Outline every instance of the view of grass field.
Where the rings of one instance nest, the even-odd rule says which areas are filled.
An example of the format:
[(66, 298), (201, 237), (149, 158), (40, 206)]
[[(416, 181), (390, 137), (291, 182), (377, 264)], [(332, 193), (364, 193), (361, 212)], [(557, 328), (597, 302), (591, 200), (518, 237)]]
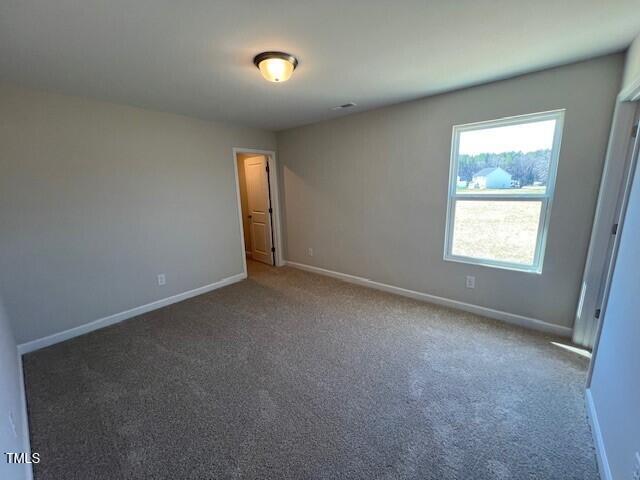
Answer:
[(542, 185), (538, 186), (526, 186), (519, 188), (495, 189), (478, 189), (457, 187), (456, 192), (458, 194), (489, 195), (507, 195), (511, 194), (524, 195), (528, 194), (530, 195), (534, 194), (543, 195), (546, 191), (546, 186)]
[(528, 265), (533, 264), (535, 252), (541, 207), (541, 202), (535, 201), (472, 201), (458, 200), (456, 204), (452, 248), (453, 255), (484, 259)]

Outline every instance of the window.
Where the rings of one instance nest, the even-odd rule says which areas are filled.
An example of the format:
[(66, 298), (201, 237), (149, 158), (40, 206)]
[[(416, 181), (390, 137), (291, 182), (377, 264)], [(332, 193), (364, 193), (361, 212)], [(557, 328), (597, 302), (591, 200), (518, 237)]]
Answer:
[(564, 109), (465, 125), (453, 126), (449, 195), (444, 259), (537, 273), (542, 271), (545, 243), (554, 188), (564, 116)]

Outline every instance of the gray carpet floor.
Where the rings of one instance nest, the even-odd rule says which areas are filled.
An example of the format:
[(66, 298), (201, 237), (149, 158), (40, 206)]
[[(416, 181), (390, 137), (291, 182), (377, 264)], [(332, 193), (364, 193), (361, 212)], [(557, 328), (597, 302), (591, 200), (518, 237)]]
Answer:
[(583, 400), (586, 360), (551, 344), (554, 338), (468, 314), (379, 292), (289, 268), (275, 269), (250, 262), (250, 279), (24, 356), (24, 362), (33, 451), (40, 453), (41, 463), (34, 466), (37, 479), (474, 479), (598, 479), (597, 467)]

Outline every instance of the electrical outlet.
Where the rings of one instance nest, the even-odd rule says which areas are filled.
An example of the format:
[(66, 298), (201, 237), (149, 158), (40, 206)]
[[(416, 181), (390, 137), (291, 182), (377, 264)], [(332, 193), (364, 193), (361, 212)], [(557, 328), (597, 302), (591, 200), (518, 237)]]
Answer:
[(466, 279), (466, 288), (470, 289), (474, 289), (475, 287), (475, 276), (467, 276)]
[(157, 277), (158, 285), (161, 286), (165, 285), (166, 283), (166, 278), (165, 274), (159, 274)]
[(13, 418), (13, 413), (10, 412), (9, 415), (9, 422), (15, 438), (19, 437), (18, 436), (17, 429), (15, 423), (14, 416)]
[(308, 256), (313, 257), (314, 254), (313, 249), (314, 248), (309, 247), (308, 250)]
[(632, 477), (633, 480), (640, 480), (640, 452), (636, 452), (635, 457), (635, 462)]

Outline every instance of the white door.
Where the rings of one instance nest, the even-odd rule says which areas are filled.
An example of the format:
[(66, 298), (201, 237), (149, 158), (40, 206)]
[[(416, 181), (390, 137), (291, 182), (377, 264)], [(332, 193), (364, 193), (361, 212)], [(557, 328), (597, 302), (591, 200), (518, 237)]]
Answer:
[(271, 227), (269, 190), (267, 166), (267, 157), (262, 155), (260, 156), (246, 158), (244, 163), (247, 191), (247, 199), (252, 252), (252, 259), (260, 261), (269, 264), (273, 264), (272, 241)]

